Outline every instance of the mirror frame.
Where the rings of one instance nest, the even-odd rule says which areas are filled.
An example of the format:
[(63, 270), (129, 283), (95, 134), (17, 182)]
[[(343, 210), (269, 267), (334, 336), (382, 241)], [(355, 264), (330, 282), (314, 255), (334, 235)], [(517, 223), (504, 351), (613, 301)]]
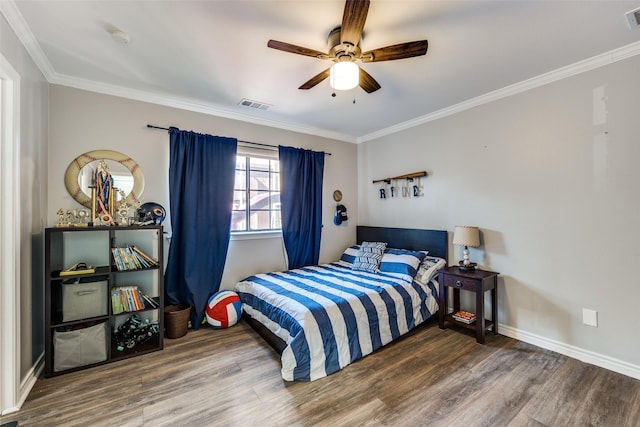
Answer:
[(111, 150), (94, 150), (76, 157), (69, 165), (65, 173), (64, 180), (67, 190), (74, 200), (86, 207), (90, 209), (92, 201), (90, 196), (86, 195), (79, 186), (78, 179), (79, 174), (83, 167), (94, 161), (103, 159), (117, 161), (128, 169), (131, 173), (134, 180), (134, 184), (130, 193), (126, 196), (125, 200), (130, 206), (139, 203), (142, 192), (144, 188), (144, 177), (142, 171), (139, 166), (134, 160), (122, 153)]

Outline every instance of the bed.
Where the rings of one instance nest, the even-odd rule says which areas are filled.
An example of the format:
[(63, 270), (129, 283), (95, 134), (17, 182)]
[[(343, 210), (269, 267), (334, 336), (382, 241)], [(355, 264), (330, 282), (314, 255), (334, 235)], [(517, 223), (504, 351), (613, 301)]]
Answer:
[[(286, 271), (258, 274), (239, 281), (235, 289), (242, 301), (243, 317), (281, 356), (283, 379), (287, 381), (312, 381), (334, 373), (396, 339), (437, 314), (437, 271), (447, 265), (447, 231), (357, 226), (358, 245), (346, 248), (340, 259), (335, 262)], [(380, 246), (370, 242), (385, 242), (384, 253), (375, 268), (359, 262), (369, 256), (366, 248)]]

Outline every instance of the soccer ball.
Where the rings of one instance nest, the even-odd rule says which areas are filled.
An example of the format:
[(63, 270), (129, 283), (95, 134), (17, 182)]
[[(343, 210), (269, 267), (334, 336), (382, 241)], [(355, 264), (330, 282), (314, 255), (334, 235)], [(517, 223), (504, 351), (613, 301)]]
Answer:
[(227, 290), (215, 292), (209, 299), (205, 312), (207, 321), (212, 327), (217, 329), (230, 327), (237, 323), (241, 316), (242, 305), (238, 296), (235, 292)]

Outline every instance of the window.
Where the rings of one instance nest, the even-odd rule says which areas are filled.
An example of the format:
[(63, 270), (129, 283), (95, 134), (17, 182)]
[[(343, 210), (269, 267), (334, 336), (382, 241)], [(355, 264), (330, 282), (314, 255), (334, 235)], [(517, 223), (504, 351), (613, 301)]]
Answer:
[(281, 230), (279, 160), (272, 158), (256, 157), (252, 155), (239, 154), (236, 159), (236, 165), (231, 232), (246, 232), (272, 230)]

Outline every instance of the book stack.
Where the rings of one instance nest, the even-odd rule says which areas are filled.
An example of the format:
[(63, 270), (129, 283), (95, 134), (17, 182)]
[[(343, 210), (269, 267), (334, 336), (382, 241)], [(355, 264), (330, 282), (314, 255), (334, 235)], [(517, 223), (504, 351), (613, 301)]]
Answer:
[(159, 265), (157, 261), (152, 258), (135, 246), (129, 246), (123, 247), (112, 248), (114, 263), (118, 271), (125, 271), (136, 270), (155, 267)]
[(156, 308), (160, 305), (156, 301), (139, 290), (138, 286), (133, 285), (129, 286), (121, 286), (112, 288), (111, 292), (112, 306), (113, 314), (119, 314), (125, 312), (132, 312), (142, 310), (148, 308)]
[(452, 318), (460, 322), (462, 322), (468, 324), (475, 322), (476, 318), (475, 314), (467, 311), (461, 310), (459, 310), (452, 314)]

